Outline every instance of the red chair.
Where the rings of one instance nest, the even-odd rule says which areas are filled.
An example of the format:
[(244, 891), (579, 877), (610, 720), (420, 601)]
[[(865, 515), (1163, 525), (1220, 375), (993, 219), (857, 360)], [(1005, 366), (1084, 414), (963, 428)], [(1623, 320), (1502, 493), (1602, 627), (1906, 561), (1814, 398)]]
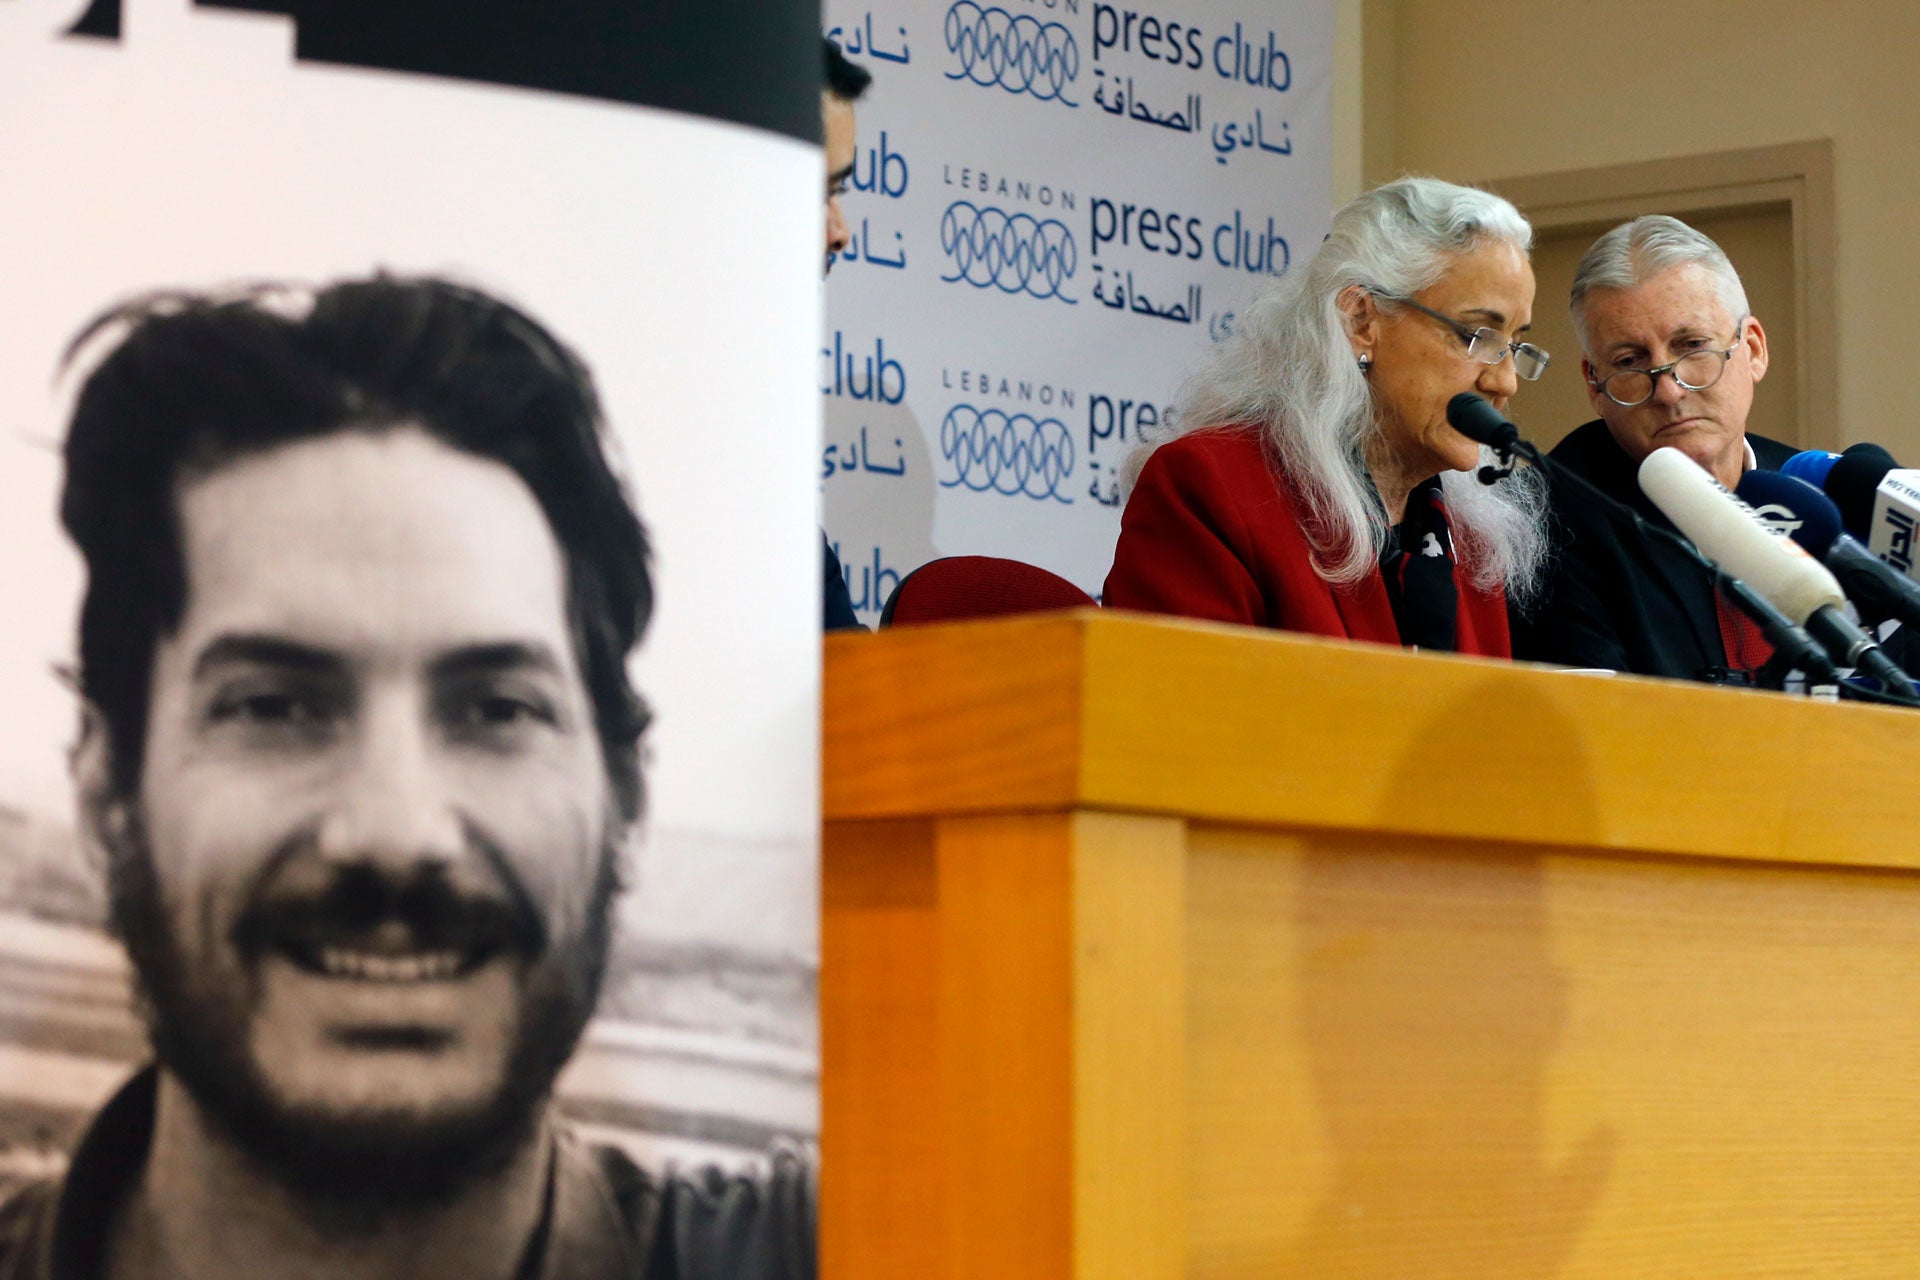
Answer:
[(985, 618), (1095, 606), (1097, 601), (1062, 577), (1038, 567), (1010, 559), (981, 556), (951, 556), (931, 561), (910, 572), (897, 586), (882, 609), (880, 627)]

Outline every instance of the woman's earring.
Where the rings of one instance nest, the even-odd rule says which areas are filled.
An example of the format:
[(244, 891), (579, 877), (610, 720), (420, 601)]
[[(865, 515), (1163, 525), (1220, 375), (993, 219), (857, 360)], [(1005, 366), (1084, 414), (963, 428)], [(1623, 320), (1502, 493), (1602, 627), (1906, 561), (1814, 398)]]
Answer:
[(1363, 377), (1370, 374), (1373, 360), (1370, 354), (1361, 354), (1357, 361), (1359, 369)]

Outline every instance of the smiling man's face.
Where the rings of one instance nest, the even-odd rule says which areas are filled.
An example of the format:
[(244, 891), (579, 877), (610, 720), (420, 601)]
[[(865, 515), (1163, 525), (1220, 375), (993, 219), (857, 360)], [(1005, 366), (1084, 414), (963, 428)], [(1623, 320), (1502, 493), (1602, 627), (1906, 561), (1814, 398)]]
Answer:
[(526, 1133), (592, 1011), (605, 958), (619, 824), (569, 628), (563, 556), (537, 501), (513, 471), (404, 428), (330, 434), (246, 456), (178, 488), (187, 606), (180, 625), (157, 644), (143, 769), (124, 821), (98, 823), (115, 869), (115, 912), (152, 1003), (161, 1063), (181, 1077), (204, 1113), (296, 1181), (350, 1180), (354, 1165), (382, 1164), (418, 1181), (484, 1162)]
[[(1764, 376), (1768, 361), (1765, 333), (1754, 317), (1731, 315), (1711, 271), (1698, 263), (1686, 263), (1655, 274), (1633, 288), (1593, 290), (1583, 308), (1588, 355), (1583, 364), (1592, 404), (1623, 451), (1637, 462), (1660, 447), (1677, 447), (1724, 482), (1729, 474), (1737, 480), (1743, 465), (1746, 425), (1756, 383)], [(1688, 390), (1669, 375), (1661, 375), (1650, 399), (1632, 407), (1617, 404), (1595, 384), (1621, 369), (1659, 369), (1693, 352), (1722, 351), (1733, 348), (1716, 383), (1702, 390)]]

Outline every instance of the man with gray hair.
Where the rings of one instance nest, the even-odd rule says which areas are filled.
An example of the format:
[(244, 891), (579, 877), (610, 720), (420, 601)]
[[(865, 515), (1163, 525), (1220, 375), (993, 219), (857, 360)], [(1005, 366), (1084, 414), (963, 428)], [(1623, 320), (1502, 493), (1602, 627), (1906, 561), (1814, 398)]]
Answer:
[[(1584, 254), (1571, 291), (1572, 320), (1583, 349), (1581, 369), (1599, 419), (1574, 430), (1550, 455), (1657, 526), (1672, 527), (1636, 483), (1639, 463), (1657, 448), (1677, 447), (1731, 490), (1749, 468), (1778, 469), (1796, 450), (1746, 431), (1754, 389), (1769, 367), (1766, 335), (1726, 254), (1711, 239), (1673, 217), (1649, 214), (1609, 230)], [(1644, 536), (1631, 521), (1568, 484), (1552, 489), (1556, 543), (1546, 589), (1538, 602), (1513, 620), (1516, 657), (1708, 682), (1747, 683), (1771, 653), (1757, 629), (1723, 602), (1710, 575), (1676, 548)]]

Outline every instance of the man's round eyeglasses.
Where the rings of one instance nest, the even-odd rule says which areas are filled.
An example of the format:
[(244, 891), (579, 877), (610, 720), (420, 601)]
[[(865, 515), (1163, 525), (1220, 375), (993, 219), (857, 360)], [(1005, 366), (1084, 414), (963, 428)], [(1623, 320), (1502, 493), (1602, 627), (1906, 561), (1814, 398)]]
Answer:
[(1369, 290), (1377, 298), (1409, 307), (1447, 326), (1466, 343), (1468, 357), (1488, 365), (1498, 365), (1509, 353), (1513, 354), (1516, 375), (1528, 381), (1538, 380), (1549, 366), (1551, 358), (1548, 352), (1530, 343), (1508, 341), (1499, 331), (1486, 327), (1470, 329), (1459, 321), (1425, 306), (1409, 297), (1373, 290)]
[(1601, 378), (1590, 378), (1590, 384), (1622, 407), (1635, 407), (1645, 403), (1656, 393), (1659, 377), (1669, 374), (1679, 386), (1688, 391), (1700, 391), (1710, 388), (1720, 380), (1733, 351), (1741, 346), (1740, 333), (1746, 317), (1741, 318), (1732, 341), (1726, 349), (1707, 349), (1691, 352), (1665, 365), (1649, 369), (1623, 369)]

